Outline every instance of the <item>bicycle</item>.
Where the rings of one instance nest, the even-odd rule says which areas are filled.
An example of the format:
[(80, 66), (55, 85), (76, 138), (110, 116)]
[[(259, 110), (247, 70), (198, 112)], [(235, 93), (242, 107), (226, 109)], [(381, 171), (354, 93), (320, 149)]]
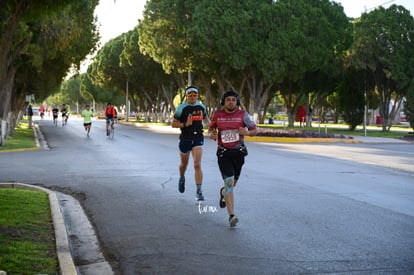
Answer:
[(114, 123), (114, 119), (112, 119), (107, 131), (107, 135), (109, 139), (113, 139), (114, 135), (114, 129), (115, 131), (114, 125), (115, 121)]
[(58, 119), (57, 115), (55, 116), (54, 114), (53, 117), (53, 123), (56, 128), (58, 123)]

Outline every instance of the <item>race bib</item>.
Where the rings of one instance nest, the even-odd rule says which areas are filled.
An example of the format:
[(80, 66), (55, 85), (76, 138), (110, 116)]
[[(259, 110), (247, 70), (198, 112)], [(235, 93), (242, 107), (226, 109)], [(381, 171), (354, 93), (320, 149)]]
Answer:
[(233, 129), (235, 130), (227, 130), (221, 131), (221, 139), (223, 143), (230, 143), (239, 141), (240, 138), (238, 129)]

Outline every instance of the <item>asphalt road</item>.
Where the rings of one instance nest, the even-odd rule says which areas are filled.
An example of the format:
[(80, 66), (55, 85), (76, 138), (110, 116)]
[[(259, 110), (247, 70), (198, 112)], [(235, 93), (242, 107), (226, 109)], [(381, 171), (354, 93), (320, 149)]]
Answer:
[(38, 122), (50, 148), (46, 150), (0, 154), (0, 182), (20, 182), (38, 185), (69, 194), (79, 199), (94, 227), (107, 260), (117, 274), (306, 274), (337, 273), (356, 274), (413, 274), (414, 268), (414, 144), (308, 144), (248, 143), (249, 153), (239, 183), (235, 190), (236, 203), (235, 210), (241, 222), (234, 230), (228, 227), (226, 211), (218, 208), (218, 189), (222, 185), (216, 162), (214, 141), (206, 139), (203, 158), (205, 203), (201, 209), (195, 202), (195, 189), (191, 164), (187, 172), (186, 192), (182, 194), (177, 191), (178, 169), (178, 133), (158, 132), (143, 128), (118, 124), (113, 141), (105, 137), (103, 121), (94, 121), (90, 139), (86, 137), (81, 120), (70, 118), (67, 127), (53, 127), (49, 119)]

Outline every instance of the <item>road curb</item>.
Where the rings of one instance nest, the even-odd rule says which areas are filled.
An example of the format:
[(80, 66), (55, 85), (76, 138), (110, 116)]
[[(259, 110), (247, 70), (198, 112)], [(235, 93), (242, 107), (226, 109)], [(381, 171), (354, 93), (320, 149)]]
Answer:
[(48, 150), (49, 148), (48, 144), (47, 144), (46, 140), (43, 135), (43, 134), (40, 130), (39, 126), (36, 122), (35, 125), (35, 131), (34, 131), (37, 147), (38, 148), (44, 150)]
[(42, 187), (21, 183), (0, 183), (0, 188), (16, 188), (32, 190), (39, 190), (48, 193), (48, 197), (49, 199), (54, 228), (55, 233), (56, 247), (58, 258), (60, 270), (60, 274), (65, 275), (77, 275), (78, 273), (71, 254), (67, 233), (62, 212), (61, 211), (57, 197), (56, 192), (47, 189)]

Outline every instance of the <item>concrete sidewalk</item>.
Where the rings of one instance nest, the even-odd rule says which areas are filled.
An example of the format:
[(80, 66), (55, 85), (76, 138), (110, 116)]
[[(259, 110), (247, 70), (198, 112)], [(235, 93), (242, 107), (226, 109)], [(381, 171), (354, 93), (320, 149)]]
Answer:
[(362, 143), (379, 144), (393, 143), (400, 144), (412, 144), (409, 141), (400, 139), (392, 138), (371, 137), (360, 136), (351, 136), (356, 140), (357, 140)]

